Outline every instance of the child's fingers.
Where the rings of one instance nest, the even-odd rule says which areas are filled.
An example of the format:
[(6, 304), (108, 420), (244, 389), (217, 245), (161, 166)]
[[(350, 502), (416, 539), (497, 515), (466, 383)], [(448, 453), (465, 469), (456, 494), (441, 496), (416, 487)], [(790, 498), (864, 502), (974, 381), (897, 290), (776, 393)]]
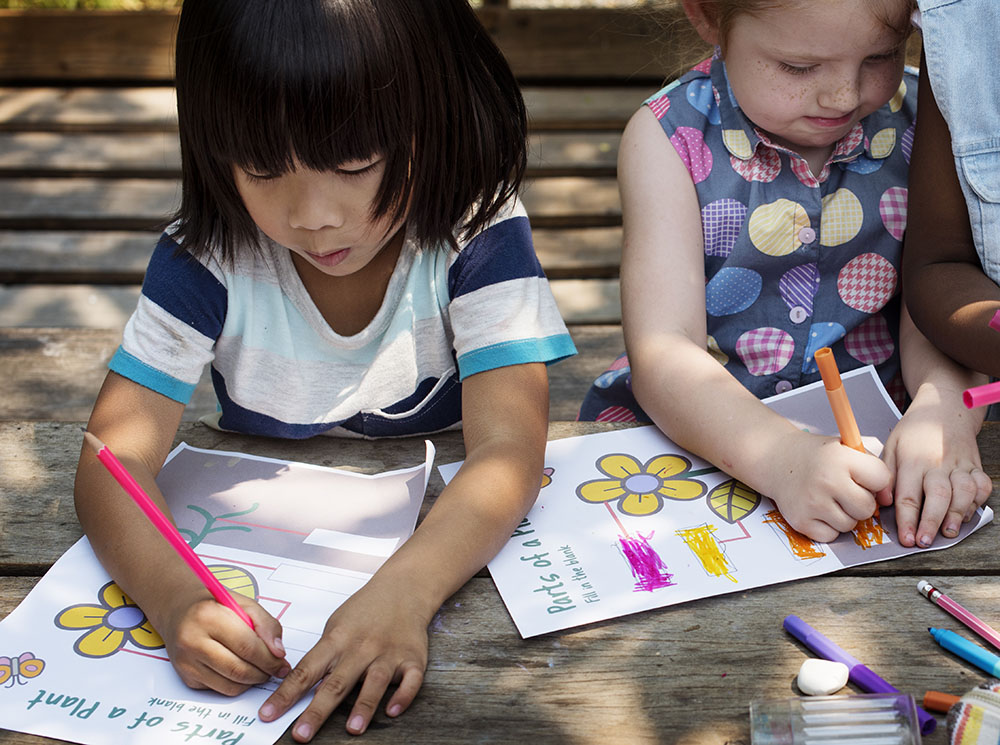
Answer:
[[(293, 738), (299, 742), (308, 742), (337, 707), (351, 691), (364, 672), (364, 668), (350, 657), (345, 656), (329, 673), (325, 674), (316, 689), (311, 701), (292, 727)], [(303, 691), (293, 701), (302, 695)]]
[[(942, 525), (955, 497), (952, 487), (952, 481), (949, 474), (941, 469), (932, 469), (924, 475), (923, 486), (924, 497), (916, 539), (917, 545), (925, 548), (931, 546), (938, 531)], [(960, 515), (964, 513), (965, 509), (963, 505)]]
[(897, 538), (904, 547), (911, 547), (915, 545), (917, 540), (917, 530), (923, 498), (924, 483), (921, 473), (916, 469), (908, 468), (898, 473), (892, 502), (895, 504), (895, 519), (897, 526)]
[(424, 668), (415, 663), (405, 667), (398, 688), (390, 699), (386, 707), (387, 716), (396, 717), (403, 713), (413, 701), (422, 685), (424, 676)]
[(186, 685), (196, 689), (210, 689), (227, 696), (235, 696), (245, 691), (252, 685), (265, 682), (268, 678), (267, 674), (247, 664), (220, 644), (211, 654), (186, 664), (180, 663), (175, 665), (176, 671)]
[(393, 671), (382, 661), (375, 661), (370, 665), (365, 673), (365, 678), (347, 721), (346, 728), (352, 734), (363, 734), (374, 714), (377, 707), (393, 678)]
[(259, 648), (252, 653), (254, 658), (249, 661), (272, 676), (282, 678), (290, 672), (291, 667), (285, 659), (286, 652), (282, 639), (282, 628), (279, 622), (256, 603), (248, 603), (244, 607), (254, 623), (254, 629), (257, 636), (265, 645), (268, 655), (264, 656), (260, 654)]

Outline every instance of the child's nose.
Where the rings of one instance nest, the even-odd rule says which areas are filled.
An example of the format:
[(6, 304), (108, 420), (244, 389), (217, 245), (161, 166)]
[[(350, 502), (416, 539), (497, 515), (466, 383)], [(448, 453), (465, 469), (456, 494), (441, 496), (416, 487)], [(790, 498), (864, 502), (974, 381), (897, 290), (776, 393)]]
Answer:
[(330, 227), (338, 228), (343, 226), (345, 221), (345, 211), (333, 194), (330, 194), (328, 190), (314, 186), (301, 189), (296, 196), (289, 213), (289, 224), (296, 229), (318, 230)]
[(860, 82), (857, 75), (845, 75), (834, 81), (824, 91), (820, 98), (821, 105), (842, 113), (847, 113), (854, 110), (860, 103)]

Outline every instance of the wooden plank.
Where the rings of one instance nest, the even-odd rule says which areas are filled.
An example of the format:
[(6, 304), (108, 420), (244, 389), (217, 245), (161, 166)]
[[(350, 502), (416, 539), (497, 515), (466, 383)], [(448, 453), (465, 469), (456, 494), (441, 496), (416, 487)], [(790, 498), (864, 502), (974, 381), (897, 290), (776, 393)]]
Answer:
[[(151, 252), (160, 234), (156, 231), (32, 231), (0, 230), (0, 283), (33, 283), (140, 284)], [(549, 279), (591, 278), (614, 278), (618, 276), (621, 246), (621, 228), (604, 228), (559, 230), (539, 228), (533, 231), (536, 251)]]
[[(671, 1), (660, 13), (638, 12), (630, 8), (516, 9), (491, 6), (478, 9), (478, 15), (507, 58), (516, 76), (523, 79), (559, 77), (565, 79), (624, 78), (662, 79), (664, 72), (706, 49), (687, 22), (681, 24), (679, 5)], [(173, 76), (173, 47), (176, 30), (176, 12), (118, 12), (0, 11), (0, 79), (10, 81), (65, 79), (82, 80), (144, 80), (169, 83)]]
[[(515, 742), (519, 737), (540, 743), (573, 743), (581, 745), (733, 745), (750, 742), (748, 709), (750, 701), (798, 696), (793, 681), (803, 660), (814, 655), (780, 628), (785, 614), (798, 613), (893, 684), (919, 699), (928, 688), (962, 694), (981, 683), (984, 674), (936, 647), (925, 630), (949, 618), (931, 604), (913, 597), (920, 574), (888, 578), (825, 577), (694, 602), (525, 640), (519, 638), (490, 578), (474, 578), (442, 606), (429, 628), (429, 660), (424, 683), (410, 710), (394, 721), (378, 711), (364, 742), (421, 745)], [(930, 578), (986, 618), (1000, 615), (1000, 583), (971, 576)], [(4, 578), (0, 583), (0, 614), (17, 605), (35, 580), (31, 578)], [(322, 745), (344, 742), (347, 708), (336, 711), (312, 742)], [(4, 745), (37, 745), (54, 742), (11, 731), (2, 733)], [(923, 738), (924, 745), (944, 745), (949, 741), (943, 715), (935, 732)], [(292, 745), (288, 731), (277, 742)]]
[[(121, 328), (0, 327), (0, 379), (4, 380), (4, 394), (0, 399), (0, 420), (87, 420), (107, 370), (107, 364), (121, 340)], [(620, 325), (569, 327), (580, 354), (549, 367), (550, 389), (550, 418), (554, 420), (574, 420), (590, 384), (624, 348)], [(216, 410), (216, 398), (206, 371), (184, 413), (184, 421), (193, 421)]]
[[(51, 87), (0, 87), (0, 131), (111, 132), (175, 132), (177, 125), (175, 93), (171, 87)], [(657, 85), (632, 84), (625, 86), (578, 86), (571, 87), (531, 85), (522, 88), (529, 117), (529, 126), (534, 132), (573, 129), (604, 131), (619, 131), (645, 99), (657, 90)]]
[[(75, 133), (29, 131), (0, 133), (0, 177), (30, 177), (94, 175), (104, 178), (120, 178), (134, 176), (149, 178), (179, 178), (181, 165), (179, 143), (175, 133)], [(614, 178), (620, 136), (619, 132), (547, 132), (533, 134), (530, 139), (528, 172), (530, 176), (547, 175), (598, 175)]]
[[(136, 285), (117, 286), (72, 284), (63, 285), (43, 284), (0, 285), (0, 327), (65, 327), (122, 329), (137, 301), (140, 288)], [(559, 309), (568, 324), (597, 324), (620, 323), (620, 298), (617, 279), (565, 279), (550, 282)]]
[[(180, 182), (176, 179), (104, 179), (81, 177), (77, 178), (22, 178), (0, 179), (0, 229), (30, 230), (151, 230), (167, 221), (180, 203)], [(522, 194), (522, 200), (533, 224), (539, 227), (604, 227), (621, 225), (621, 212), (617, 181), (613, 178), (553, 177), (533, 179), (527, 182)]]
[[(120, 331), (112, 329), (18, 328), (0, 328), (0, 374), (6, 382), (4, 396), (0, 403), (0, 420), (28, 419), (47, 420), (87, 419), (100, 386), (107, 371), (106, 365), (120, 341)], [(554, 420), (573, 420), (590, 384), (623, 349), (620, 326), (597, 326), (593, 327), (570, 327), (580, 354), (550, 367), (550, 417)], [(184, 414), (185, 421), (192, 421), (215, 410), (215, 397), (207, 374), (199, 384)]]

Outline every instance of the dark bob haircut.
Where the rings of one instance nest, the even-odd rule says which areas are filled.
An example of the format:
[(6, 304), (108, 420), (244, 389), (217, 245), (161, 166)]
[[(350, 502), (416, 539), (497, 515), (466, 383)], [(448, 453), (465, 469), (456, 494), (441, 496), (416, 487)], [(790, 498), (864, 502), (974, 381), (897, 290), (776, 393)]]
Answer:
[(346, 162), (381, 155), (385, 165), (382, 183), (372, 206), (372, 217), (406, 218), (408, 234), (422, 243), (456, 245), (454, 234), (468, 235), (481, 230), (519, 189), (526, 163), (526, 115), (522, 96), (510, 68), (465, 0), (184, 0), (176, 42), (176, 86), (182, 162), (182, 198), (176, 235), (192, 253), (231, 260), (240, 246), (259, 247), (259, 231), (245, 209), (234, 182), (233, 166), (273, 177), (287, 172), (298, 162), (312, 170), (331, 170)]

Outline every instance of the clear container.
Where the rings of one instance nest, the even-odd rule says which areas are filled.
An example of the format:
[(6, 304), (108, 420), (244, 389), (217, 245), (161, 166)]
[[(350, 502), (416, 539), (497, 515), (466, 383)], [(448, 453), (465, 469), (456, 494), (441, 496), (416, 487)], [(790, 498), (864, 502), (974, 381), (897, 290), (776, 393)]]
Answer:
[(878, 693), (843, 696), (823, 696), (754, 701), (750, 704), (751, 745), (831, 745), (835, 743), (846, 745), (920, 745), (921, 741), (915, 701), (911, 695)]

